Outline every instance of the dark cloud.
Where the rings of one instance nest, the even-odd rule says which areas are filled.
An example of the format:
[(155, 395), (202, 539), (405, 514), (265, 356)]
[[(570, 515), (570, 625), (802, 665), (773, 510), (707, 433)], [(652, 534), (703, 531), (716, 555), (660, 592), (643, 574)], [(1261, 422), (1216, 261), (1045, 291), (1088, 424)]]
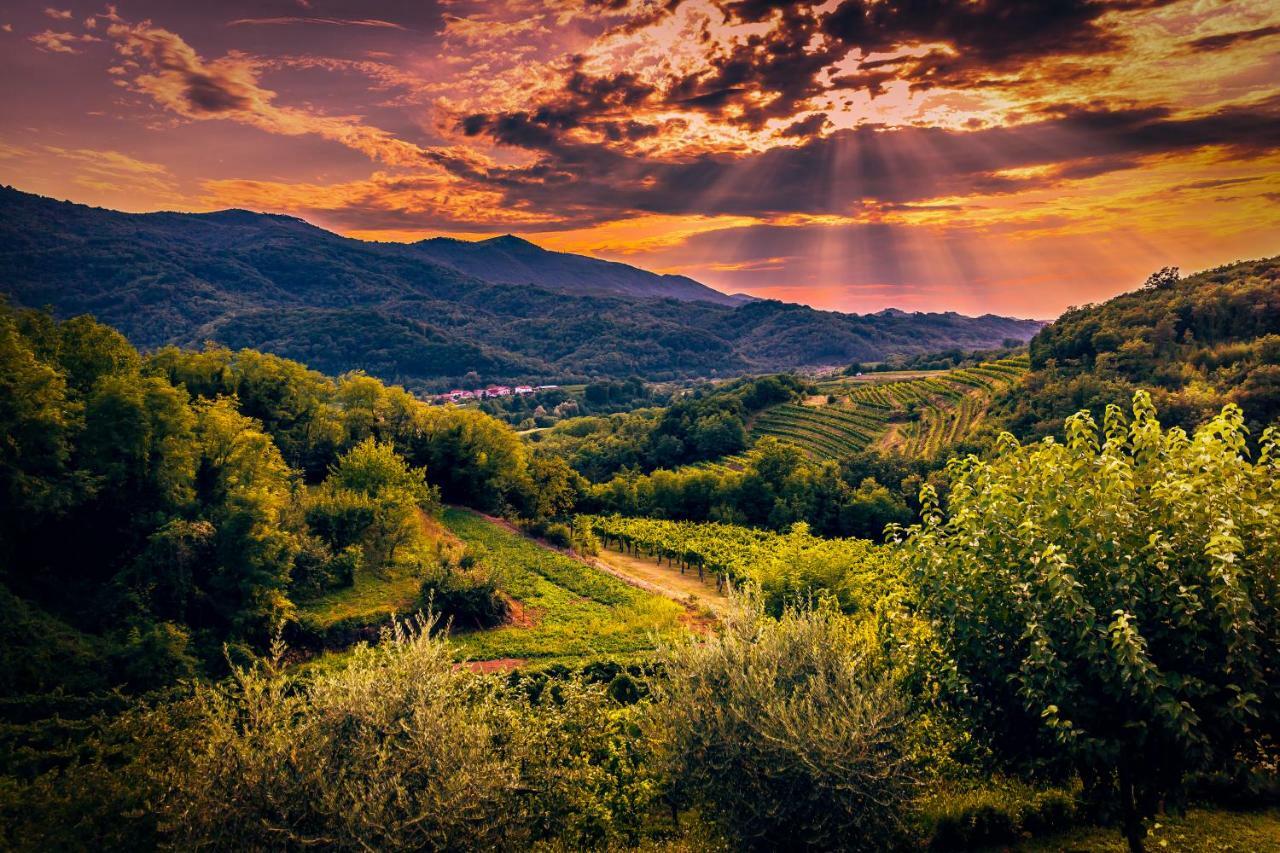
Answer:
[[(544, 103), (512, 115), (471, 115), (460, 118), (459, 125), (468, 136), (484, 132), (510, 144), (551, 144), (544, 137), (558, 129), (595, 128), (608, 141), (624, 144), (642, 135), (612, 126), (622, 118), (634, 123), (637, 107), (691, 110), (755, 131), (774, 120), (791, 119), (811, 106), (813, 98), (843, 90), (862, 90), (878, 98), (892, 81), (904, 80), (915, 88), (1015, 85), (1021, 71), (1047, 56), (1090, 56), (1119, 50), (1125, 41), (1118, 31), (1101, 23), (1107, 13), (1160, 6), (1175, 0), (847, 0), (827, 11), (827, 3), (780, 0), (720, 0), (715, 6), (727, 21), (756, 24), (768, 22), (770, 28), (707, 52), (704, 67), (664, 81), (648, 84), (629, 72), (601, 78), (583, 72), (580, 59), (572, 62), (561, 93)], [(863, 61), (851, 72), (830, 76), (837, 63), (851, 55), (894, 52), (906, 46), (945, 45), (922, 55)], [(1098, 72), (1083, 62), (1073, 70), (1058, 68), (1059, 81)], [(675, 0), (648, 13), (655, 16), (682, 4)], [(713, 37), (706, 27), (695, 37), (710, 45)]]
[(830, 121), (825, 113), (817, 113), (796, 121), (782, 130), (781, 135), (785, 137), (804, 137), (816, 135), (830, 125)]
[(1195, 50), (1204, 51), (1214, 51), (1229, 48), (1238, 44), (1280, 34), (1280, 25), (1271, 25), (1240, 31), (1199, 38), (1187, 42), (1187, 46)]
[(236, 86), (217, 76), (188, 70), (185, 77), (186, 87), (186, 98), (191, 108), (198, 112), (215, 113), (249, 108), (251, 99), (237, 90)]
[(938, 0), (846, 0), (822, 19), (822, 31), (845, 46), (867, 53), (886, 52), (906, 46), (939, 43), (950, 46), (951, 52), (935, 52), (895, 64), (901, 77), (917, 87), (987, 83), (991, 72), (1012, 73), (1037, 60), (1055, 56), (1089, 56), (1114, 51), (1124, 45), (1122, 35), (1100, 23), (1106, 13), (1167, 5), (1175, 0), (976, 0), (969, 2)]
[[(799, 146), (776, 148), (745, 156), (711, 154), (677, 162), (630, 156), (606, 146), (572, 143), (530, 117), (503, 116), (480, 128), (498, 141), (536, 151), (540, 155), (531, 166), (481, 169), (466, 163), (466, 178), (503, 192), (511, 204), (560, 213), (566, 217), (566, 227), (631, 212), (768, 215), (793, 213), (850, 214), (866, 203), (907, 203), (974, 193), (1008, 193), (1135, 167), (1142, 158), (1222, 145), (1245, 157), (1280, 149), (1280, 97), (1248, 109), (1232, 107), (1194, 118), (1175, 117), (1169, 109), (1156, 107), (1122, 109), (1058, 107), (1023, 125), (966, 130), (920, 127), (879, 128), (867, 126), (816, 137)], [(1011, 176), (1006, 172), (1029, 167), (1049, 167), (1033, 177)]]

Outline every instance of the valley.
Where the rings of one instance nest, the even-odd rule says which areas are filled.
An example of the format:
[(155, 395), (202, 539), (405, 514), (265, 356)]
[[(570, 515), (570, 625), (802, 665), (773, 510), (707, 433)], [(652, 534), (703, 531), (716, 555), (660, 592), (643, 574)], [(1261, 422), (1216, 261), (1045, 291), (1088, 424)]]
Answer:
[(213, 4), (159, 0), (12, 0), (0, 11), (0, 315), (0, 851), (483, 853), (1280, 853), (1280, 4), (1272, 0), (280, 0)]
[[(1133, 707), (1126, 668), (1145, 659), (1150, 682), (1197, 711), (1200, 727), (1265, 753), (1275, 683), (1270, 674), (1278, 555), (1275, 399), (1265, 383), (1274, 363), (1274, 258), (1201, 274), (1121, 298), (1129, 341), (1107, 336), (1117, 307), (1109, 303), (1046, 328), (1029, 348), (945, 352), (844, 369), (657, 384), (628, 378), (443, 405), (356, 371), (333, 377), (271, 354), (218, 347), (141, 351), (100, 322), (5, 306), (0, 317), (0, 353), (13, 406), (0, 411), (10, 443), (0, 457), (9, 565), (31, 567), (4, 575), (5, 656), (0, 761), (8, 786), (0, 815), (34, 839), (66, 838), (46, 816), (58, 797), (104, 809), (101, 797), (158, 797), (165, 811), (240, 785), (249, 766), (273, 792), (343, 740), (342, 770), (364, 780), (392, 741), (443, 764), (465, 755), (453, 773), (494, 761), (508, 777), (488, 801), (498, 815), (534, 790), (600, 798), (627, 844), (684, 845), (697, 834), (736, 831), (699, 810), (657, 798), (694, 783), (703, 797), (732, 796), (755, 765), (707, 776), (680, 756), (754, 743), (825, 791), (824, 773), (870, 736), (887, 740), (871, 776), (893, 766), (904, 825), (875, 830), (917, 846), (969, 848), (1012, 843), (1115, 845), (1081, 772), (1047, 774), (1051, 761), (1116, 774), (1051, 730), (1081, 724), (1117, 749), (1151, 750), (1130, 733), (1141, 725), (1164, 756), (1192, 754), (1161, 704), (1116, 728), (1117, 709)], [(1149, 838), (1193, 845), (1228, 831), (1266, 837), (1276, 826), (1274, 810), (1232, 813), (1192, 766), (1145, 777), (1144, 790), (1179, 791), (1207, 808), (1186, 818), (1138, 817)], [(145, 846), (163, 832), (131, 809), (93, 820)], [(1174, 317), (1196, 331), (1135, 357), (1151, 328)], [(1181, 679), (1190, 670), (1241, 696), (1241, 715)], [(1240, 766), (1266, 806), (1267, 768), (1243, 759)], [(512, 824), (521, 839), (541, 835), (536, 809)], [(210, 752), (173, 753), (172, 737), (210, 745)], [(1067, 406), (1078, 410), (1049, 441), (1041, 436)], [(829, 756), (813, 766), (791, 752), (821, 747)], [(1038, 627), (1047, 646), (1024, 648), (1027, 625)], [(1002, 693), (1017, 675), (1033, 702)], [(1157, 421), (1157, 397), (1180, 426)], [(1086, 353), (1072, 327), (1092, 328)], [(965, 698), (979, 684), (991, 700)]]

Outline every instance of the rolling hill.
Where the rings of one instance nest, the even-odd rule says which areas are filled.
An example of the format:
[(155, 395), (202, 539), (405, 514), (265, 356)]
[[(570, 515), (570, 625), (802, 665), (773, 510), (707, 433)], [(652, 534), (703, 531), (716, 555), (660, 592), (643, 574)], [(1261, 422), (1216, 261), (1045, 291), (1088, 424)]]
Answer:
[(699, 301), (725, 305), (738, 305), (750, 301), (750, 297), (725, 294), (685, 276), (657, 274), (628, 265), (569, 253), (549, 251), (512, 234), (486, 240), (467, 241), (441, 237), (429, 239), (412, 244), (414, 250), (430, 261), (495, 284), (534, 285), (558, 292), (590, 295), (677, 299), (681, 301)]
[(1233, 263), (1182, 277), (1170, 269), (1152, 276), (1142, 287), (1100, 303), (1071, 309), (1036, 335), (1029, 346), (1031, 370), (1022, 394), (1004, 396), (993, 410), (1004, 428), (1023, 438), (1033, 439), (1060, 432), (1066, 417), (1085, 407), (1099, 420), (1110, 403), (1127, 410), (1136, 389), (1149, 389), (1164, 422), (1192, 430), (1230, 403), (1239, 405), (1255, 437), (1269, 424), (1280, 422), (1280, 256)]
[[(141, 348), (215, 341), (233, 347), (251, 346), (303, 361), (329, 374), (357, 368), (422, 391), (464, 381), (569, 380), (639, 375), (652, 379), (726, 375), (865, 360), (958, 347), (970, 349), (996, 347), (1009, 338), (1025, 341), (1042, 326), (1037, 321), (893, 311), (861, 316), (760, 299), (732, 305), (732, 298), (686, 279), (656, 276), (633, 268), (549, 252), (510, 237), (459, 246), (431, 241), (412, 245), (368, 242), (342, 237), (292, 217), (235, 210), (201, 214), (124, 214), (0, 188), (0, 290), (18, 305), (49, 306), (60, 316), (89, 313), (120, 329)], [(712, 295), (712, 302), (654, 297), (658, 294)]]

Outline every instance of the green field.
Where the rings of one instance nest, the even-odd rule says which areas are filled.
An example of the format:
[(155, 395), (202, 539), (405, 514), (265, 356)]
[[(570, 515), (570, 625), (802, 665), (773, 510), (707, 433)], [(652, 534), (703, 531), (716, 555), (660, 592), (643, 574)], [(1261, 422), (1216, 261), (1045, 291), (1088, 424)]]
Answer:
[(598, 657), (624, 657), (653, 649), (660, 637), (674, 637), (685, 630), (680, 621), (684, 609), (674, 601), (639, 590), (569, 557), (553, 552), (470, 511), (449, 508), (444, 514), (444, 524), (472, 549), (479, 551), (498, 574), (501, 589), (520, 605), (520, 621), (488, 631), (464, 633), (454, 637), (461, 659), (478, 661), (504, 659), (547, 662)]

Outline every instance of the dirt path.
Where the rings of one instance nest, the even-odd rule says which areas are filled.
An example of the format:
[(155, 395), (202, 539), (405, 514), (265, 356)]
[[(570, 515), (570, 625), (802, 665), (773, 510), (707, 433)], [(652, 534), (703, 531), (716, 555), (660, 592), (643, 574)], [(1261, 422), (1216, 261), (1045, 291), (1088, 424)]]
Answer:
[(611, 574), (622, 577), (629, 582), (642, 581), (651, 589), (667, 597), (683, 602), (691, 598), (719, 616), (729, 602), (724, 592), (718, 590), (713, 581), (699, 581), (696, 570), (688, 570), (682, 574), (676, 566), (658, 565), (656, 561), (644, 557), (630, 555), (610, 549), (602, 549), (599, 555), (592, 560), (594, 564), (607, 566)]
[(717, 590), (715, 583), (699, 581), (695, 570), (681, 574), (678, 568), (658, 565), (653, 561), (604, 548), (598, 556), (588, 556), (556, 546), (542, 539), (530, 536), (505, 519), (481, 513), (476, 513), (486, 520), (507, 530), (528, 539), (543, 548), (571, 558), (614, 577), (641, 590), (671, 599), (685, 607), (688, 612), (686, 622), (693, 629), (706, 632), (729, 605), (727, 594)]

